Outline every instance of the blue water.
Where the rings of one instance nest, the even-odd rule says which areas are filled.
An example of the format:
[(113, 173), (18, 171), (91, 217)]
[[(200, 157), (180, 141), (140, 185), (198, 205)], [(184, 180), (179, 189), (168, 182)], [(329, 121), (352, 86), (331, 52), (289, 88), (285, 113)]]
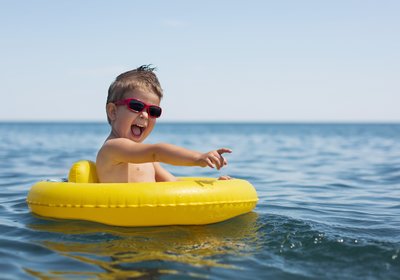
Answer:
[(234, 152), (227, 156), (229, 164), (223, 172), (193, 167), (166, 167), (177, 176), (216, 176), (227, 174), (250, 181), (256, 187), (260, 200), (254, 212), (217, 224), (205, 226), (181, 226), (130, 228), (113, 227), (89, 222), (42, 219), (30, 213), (25, 200), (30, 187), (39, 180), (66, 177), (70, 164), (79, 159), (94, 159), (97, 151), (107, 135), (109, 125), (94, 123), (1, 123), (0, 131), (0, 279), (246, 279), (400, 279), (400, 124), (158, 124), (148, 142), (167, 142), (202, 151), (224, 146), (232, 148)]

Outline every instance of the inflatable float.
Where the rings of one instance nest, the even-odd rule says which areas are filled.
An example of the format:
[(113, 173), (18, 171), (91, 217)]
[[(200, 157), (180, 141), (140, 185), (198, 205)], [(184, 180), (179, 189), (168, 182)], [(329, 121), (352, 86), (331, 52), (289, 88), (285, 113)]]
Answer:
[(70, 170), (67, 182), (41, 181), (32, 186), (27, 197), (27, 203), (32, 212), (40, 216), (53, 218), (66, 219), (84, 220), (117, 226), (151, 226), (174, 225), (200, 225), (220, 222), (251, 211), (255, 208), (258, 199), (257, 194), (253, 186), (245, 180), (238, 179), (226, 180), (219, 180), (212, 178), (180, 178), (180, 181), (174, 182), (140, 183), (98, 183), (95, 164), (90, 161), (79, 161), (74, 164)]

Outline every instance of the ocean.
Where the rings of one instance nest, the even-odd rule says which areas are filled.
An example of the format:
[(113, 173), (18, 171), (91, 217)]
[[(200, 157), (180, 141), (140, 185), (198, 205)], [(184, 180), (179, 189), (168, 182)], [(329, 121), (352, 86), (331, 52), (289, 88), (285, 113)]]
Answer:
[(31, 186), (41, 180), (65, 178), (72, 163), (81, 159), (95, 160), (97, 151), (109, 133), (108, 123), (0, 123), (0, 279), (400, 279), (400, 124), (300, 124), (270, 123), (158, 123), (147, 143), (165, 142), (204, 152), (221, 147), (230, 147), (234, 152), (226, 156), (229, 163), (227, 167), (219, 171), (207, 168), (163, 166), (177, 176), (202, 176), (215, 177), (227, 175), (248, 180), (257, 190), (259, 201), (253, 212), (219, 223), (205, 226), (117, 227), (82, 221), (46, 219), (33, 215), (26, 204), (26, 196)]

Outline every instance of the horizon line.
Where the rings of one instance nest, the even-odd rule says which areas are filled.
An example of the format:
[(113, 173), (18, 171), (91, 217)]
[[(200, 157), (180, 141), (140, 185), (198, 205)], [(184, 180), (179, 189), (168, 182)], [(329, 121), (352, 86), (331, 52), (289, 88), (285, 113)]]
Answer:
[[(247, 120), (243, 121), (235, 120), (172, 120), (161, 120), (156, 123), (161, 124), (400, 124), (400, 120), (317, 120), (313, 121), (307, 120)], [(57, 124), (80, 124), (78, 123), (87, 124), (108, 124), (107, 121), (97, 120), (0, 120), (0, 124), (21, 124), (25, 123), (40, 124), (52, 123)]]

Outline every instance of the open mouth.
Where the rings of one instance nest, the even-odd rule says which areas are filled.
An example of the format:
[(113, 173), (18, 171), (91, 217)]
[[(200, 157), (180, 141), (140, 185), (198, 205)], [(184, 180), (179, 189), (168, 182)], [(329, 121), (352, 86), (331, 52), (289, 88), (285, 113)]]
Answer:
[(135, 125), (135, 124), (131, 126), (131, 130), (133, 135), (136, 137), (140, 137), (143, 133), (145, 129), (145, 127), (140, 125)]

